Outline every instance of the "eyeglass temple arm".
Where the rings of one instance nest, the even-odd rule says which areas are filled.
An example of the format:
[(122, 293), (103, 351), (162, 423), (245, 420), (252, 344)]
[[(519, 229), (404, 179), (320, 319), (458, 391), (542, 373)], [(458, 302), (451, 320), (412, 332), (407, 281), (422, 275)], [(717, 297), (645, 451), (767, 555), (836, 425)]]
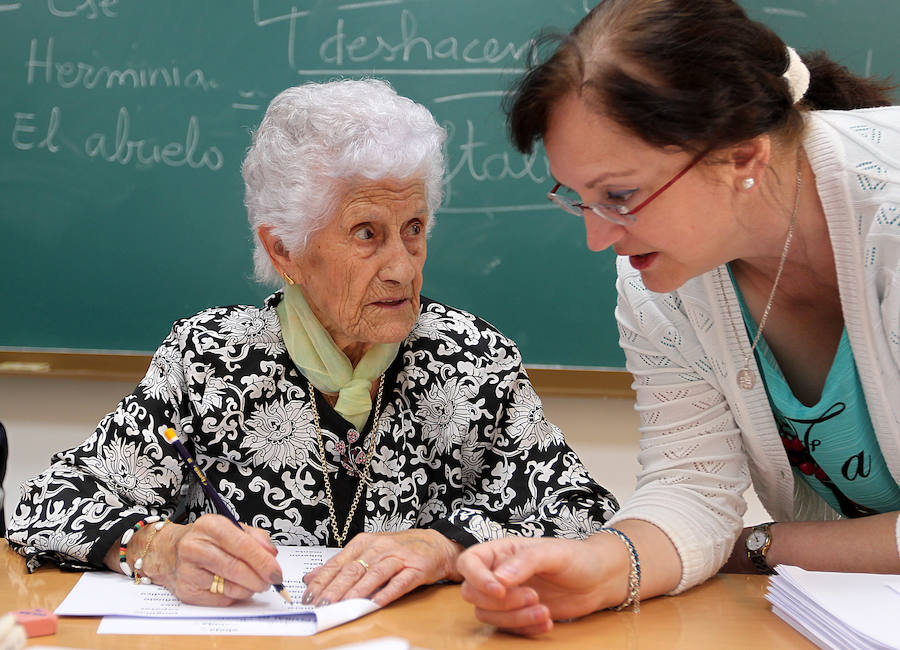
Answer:
[(629, 211), (629, 214), (633, 215), (642, 209), (659, 195), (671, 186), (692, 168), (704, 157), (706, 152), (705, 151), (698, 155), (680, 172), (669, 181), (657, 190), (633, 209)]

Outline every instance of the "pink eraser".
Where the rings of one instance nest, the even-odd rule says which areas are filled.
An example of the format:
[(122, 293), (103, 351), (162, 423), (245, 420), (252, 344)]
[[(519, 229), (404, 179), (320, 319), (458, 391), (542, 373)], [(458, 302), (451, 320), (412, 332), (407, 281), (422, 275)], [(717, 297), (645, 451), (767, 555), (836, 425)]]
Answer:
[(45, 609), (35, 608), (37, 609), (22, 610), (11, 612), (17, 623), (24, 627), (28, 637), (35, 637), (55, 634), (57, 629), (57, 617), (51, 612)]

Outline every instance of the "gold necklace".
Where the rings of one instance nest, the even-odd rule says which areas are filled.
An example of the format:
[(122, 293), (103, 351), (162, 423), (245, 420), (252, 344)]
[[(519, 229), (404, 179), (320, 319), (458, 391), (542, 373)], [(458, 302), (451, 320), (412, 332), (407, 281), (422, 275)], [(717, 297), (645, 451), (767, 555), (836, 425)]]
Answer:
[(367, 482), (371, 464), (374, 454), (378, 432), (384, 376), (380, 377), (376, 400), (375, 415), (370, 432), (371, 440), (364, 470), (356, 490), (342, 533), (340, 535), (334, 507), (334, 500), (328, 473), (328, 465), (323, 437), (321, 431), (319, 416), (316, 405), (315, 389), (308, 379), (308, 386), (322, 467), (325, 487), (333, 534), (338, 546), (342, 547), (352, 521), (353, 516), (364, 487)]
[[(770, 294), (749, 352), (744, 355), (744, 365), (737, 373), (736, 378), (738, 386), (744, 390), (750, 390), (754, 387), (756, 379), (754, 374), (750, 367), (750, 361), (758, 344), (774, 301), (775, 294), (786, 260), (792, 239), (799, 210), (802, 179), (802, 169), (800, 156), (798, 152), (796, 183), (796, 195), (787, 235), (779, 264)], [(724, 283), (720, 275), (720, 287), (732, 327), (737, 340), (741, 340), (725, 293)]]

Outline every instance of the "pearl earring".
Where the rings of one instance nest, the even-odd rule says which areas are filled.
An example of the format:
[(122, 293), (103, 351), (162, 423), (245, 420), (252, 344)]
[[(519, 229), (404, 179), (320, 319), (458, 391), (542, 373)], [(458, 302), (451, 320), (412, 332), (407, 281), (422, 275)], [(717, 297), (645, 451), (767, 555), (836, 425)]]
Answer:
[(294, 280), (288, 275), (284, 272), (282, 272), (282, 276), (287, 284), (291, 286), (295, 284)]
[(745, 190), (749, 190), (753, 188), (755, 184), (755, 179), (751, 177), (749, 177), (744, 179), (742, 183), (743, 187)]

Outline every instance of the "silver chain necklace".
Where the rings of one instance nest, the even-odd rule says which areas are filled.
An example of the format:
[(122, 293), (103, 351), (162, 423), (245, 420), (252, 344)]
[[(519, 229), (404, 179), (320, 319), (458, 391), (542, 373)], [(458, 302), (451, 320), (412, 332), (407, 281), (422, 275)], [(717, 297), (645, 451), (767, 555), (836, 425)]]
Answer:
[[(796, 195), (788, 231), (779, 264), (770, 294), (754, 338), (748, 353), (744, 355), (744, 365), (737, 373), (736, 378), (738, 386), (744, 390), (750, 390), (755, 386), (756, 378), (750, 367), (750, 361), (761, 337), (773, 303), (776, 291), (786, 260), (792, 239), (799, 210), (802, 179), (802, 170), (800, 156), (798, 152), (796, 183)], [(720, 282), (720, 287), (723, 299), (728, 310), (729, 317), (736, 339), (741, 340), (725, 293), (724, 282)]]
[(375, 449), (378, 433), (384, 376), (382, 375), (379, 382), (375, 408), (375, 415), (370, 432), (370, 444), (366, 459), (365, 468), (359, 482), (346, 519), (342, 534), (339, 532), (334, 505), (334, 500), (328, 473), (328, 465), (323, 437), (321, 431), (319, 416), (316, 405), (315, 390), (312, 384), (308, 380), (308, 386), (322, 467), (328, 507), (330, 515), (332, 531), (338, 547), (342, 547), (348, 533), (357, 505), (367, 481)]

